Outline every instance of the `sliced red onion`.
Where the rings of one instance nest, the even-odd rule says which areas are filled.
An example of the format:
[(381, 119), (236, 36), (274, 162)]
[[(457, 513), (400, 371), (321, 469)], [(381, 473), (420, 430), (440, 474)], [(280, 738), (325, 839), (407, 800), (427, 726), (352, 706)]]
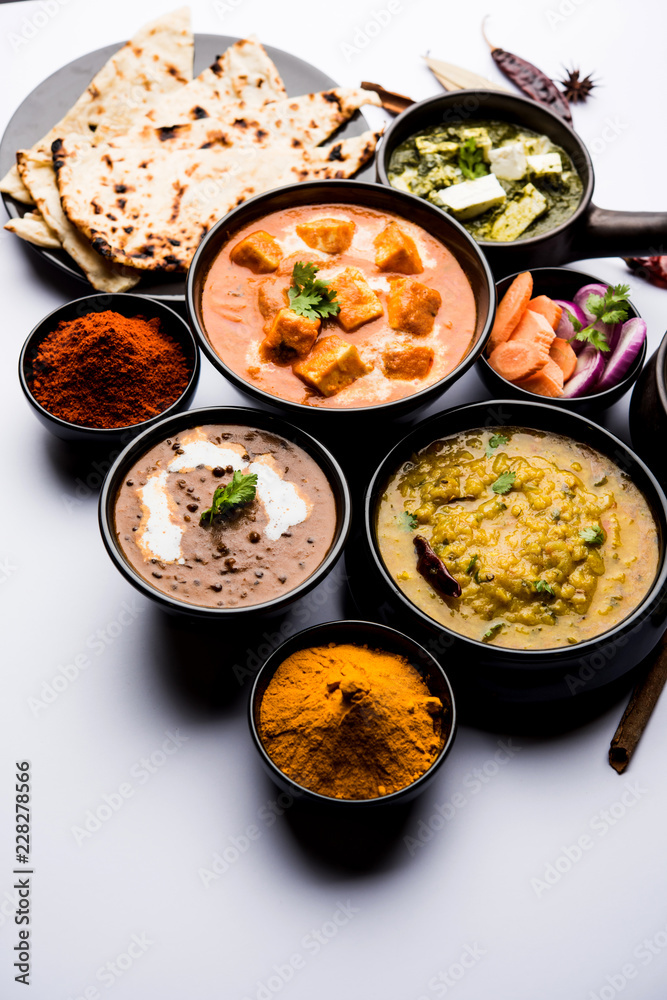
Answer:
[(578, 290), (574, 297), (574, 303), (580, 307), (586, 318), (586, 325), (594, 322), (596, 318), (594, 314), (588, 309), (586, 304), (589, 296), (593, 294), (603, 298), (609, 286), (601, 283), (593, 283), (584, 286)]
[(645, 340), (647, 330), (645, 322), (639, 318), (632, 318), (622, 324), (618, 341), (612, 354), (608, 361), (603, 375), (595, 388), (599, 392), (607, 390), (618, 384), (625, 376), (635, 361)]
[(597, 391), (597, 383), (605, 368), (605, 356), (590, 343), (585, 343), (578, 357), (574, 373), (564, 385), (563, 398), (572, 398), (589, 394), (593, 390)]
[(569, 341), (574, 350), (578, 354), (583, 350), (584, 342), (575, 340), (575, 331), (572, 319), (575, 319), (584, 327), (588, 325), (588, 320), (582, 309), (575, 302), (564, 300), (555, 299), (554, 302), (562, 308), (562, 315), (558, 326), (555, 331), (556, 336)]

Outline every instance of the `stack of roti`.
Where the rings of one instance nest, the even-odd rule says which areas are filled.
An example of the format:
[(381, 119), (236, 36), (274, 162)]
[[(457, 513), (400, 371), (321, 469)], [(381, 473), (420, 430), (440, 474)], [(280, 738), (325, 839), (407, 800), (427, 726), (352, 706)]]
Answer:
[(136, 285), (145, 271), (185, 272), (203, 235), (232, 208), (254, 194), (298, 180), (352, 176), (373, 154), (379, 134), (371, 133), (321, 146), (364, 103), (379, 105), (377, 94), (361, 89), (338, 89), (289, 99), (277, 69), (257, 40), (237, 41), (197, 78), (192, 80), (193, 42), (188, 8), (182, 8), (145, 26), (99, 71), (71, 110), (31, 149), (17, 151), (17, 164), (0, 182), (0, 190), (34, 208), (4, 227), (31, 243), (66, 250), (98, 291), (124, 291)]

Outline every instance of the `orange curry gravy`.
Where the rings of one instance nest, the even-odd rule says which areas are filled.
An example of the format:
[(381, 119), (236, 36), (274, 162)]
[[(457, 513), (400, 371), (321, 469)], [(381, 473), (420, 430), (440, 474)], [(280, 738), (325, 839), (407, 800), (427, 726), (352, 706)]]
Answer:
[[(213, 263), (204, 286), (202, 304), (204, 325), (211, 345), (226, 365), (250, 384), (280, 398), (313, 406), (338, 408), (370, 406), (408, 396), (436, 382), (453, 370), (467, 354), (475, 330), (476, 308), (471, 285), (454, 255), (439, 241), (420, 227), (394, 214), (340, 204), (293, 208), (268, 214), (233, 235)], [(290, 363), (274, 363), (260, 347), (266, 333), (267, 318), (259, 308), (260, 285), (264, 299), (271, 296), (280, 303), (290, 285), (293, 266), (298, 261), (315, 263), (320, 268), (317, 278), (330, 281), (346, 268), (357, 268), (380, 299), (384, 313), (347, 334), (335, 316), (324, 320), (316, 343), (333, 334), (356, 347), (365, 365), (373, 369), (329, 397), (310, 387), (295, 374)], [(438, 291), (442, 299), (431, 333), (418, 335), (390, 328), (387, 313), (387, 298), (391, 279), (407, 277), (376, 266), (374, 239), (393, 221), (415, 242), (424, 270), (408, 277)], [(277, 270), (259, 275), (230, 260), (230, 251), (246, 237), (262, 229), (278, 242), (283, 255)], [(355, 223), (351, 245), (344, 252), (331, 254), (311, 249), (296, 232), (296, 226), (321, 219), (339, 219)], [(414, 378), (388, 377), (384, 370), (385, 350), (413, 344), (433, 349), (433, 362), (427, 374)]]

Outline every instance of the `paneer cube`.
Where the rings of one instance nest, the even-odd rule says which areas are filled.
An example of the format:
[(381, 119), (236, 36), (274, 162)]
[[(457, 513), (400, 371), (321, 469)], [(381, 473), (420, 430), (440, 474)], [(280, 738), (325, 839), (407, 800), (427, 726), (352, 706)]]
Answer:
[(522, 142), (515, 142), (506, 144), (491, 150), (489, 154), (490, 166), (491, 171), (496, 177), (507, 180), (519, 180), (525, 176), (527, 169), (527, 160)]
[(391, 287), (388, 297), (388, 320), (391, 328), (417, 335), (429, 334), (433, 329), (435, 317), (442, 303), (441, 295), (438, 291), (420, 282), (405, 278), (391, 280)]
[(296, 313), (290, 308), (281, 308), (277, 313), (261, 345), (263, 353), (279, 361), (286, 361), (297, 357), (304, 358), (311, 350), (318, 336), (321, 324), (319, 319), (314, 320)]
[(364, 324), (383, 315), (383, 309), (379, 298), (364, 278), (360, 271), (354, 268), (347, 268), (332, 279), (330, 285), (336, 292), (336, 302), (340, 305), (340, 310), (337, 316), (339, 323), (346, 332), (352, 332)]
[(422, 379), (428, 375), (434, 360), (434, 352), (432, 348), (422, 345), (396, 345), (386, 348), (383, 354), (383, 371), (388, 378), (404, 380)]
[(346, 220), (333, 218), (322, 218), (295, 226), (298, 235), (310, 248), (332, 254), (342, 253), (348, 249), (352, 241), (355, 229), (355, 223)]
[(423, 271), (422, 263), (414, 240), (396, 223), (392, 221), (387, 226), (374, 240), (376, 250), (375, 263), (382, 271), (392, 271), (404, 274), (417, 274)]
[(461, 137), (465, 142), (472, 138), (476, 146), (482, 150), (484, 160), (488, 163), (492, 144), (491, 139), (486, 128), (482, 127), (470, 127), (461, 131)]
[(562, 174), (562, 161), (559, 152), (552, 152), (536, 155), (531, 155), (527, 157), (527, 164), (534, 177), (551, 177), (553, 178)]
[(491, 238), (500, 241), (510, 241), (515, 239), (523, 233), (533, 221), (545, 212), (548, 206), (547, 200), (544, 195), (530, 182), (523, 188), (521, 198), (508, 204), (503, 213), (495, 221), (491, 231)]
[(249, 268), (255, 274), (269, 273), (276, 270), (283, 256), (281, 248), (277, 241), (268, 233), (260, 230), (250, 234), (234, 246), (230, 253), (230, 259), (237, 265)]
[(288, 306), (287, 285), (281, 288), (277, 281), (273, 278), (267, 278), (258, 283), (258, 307), (261, 314), (265, 321), (265, 333), (269, 330), (277, 313), (282, 309)]
[(414, 141), (420, 156), (425, 156), (431, 154), (437, 154), (441, 156), (445, 159), (454, 159), (458, 156), (460, 145), (456, 142), (434, 137), (417, 136)]
[(308, 385), (316, 389), (323, 395), (329, 397), (334, 395), (370, 371), (372, 367), (365, 364), (355, 346), (346, 342), (340, 337), (334, 335), (320, 339), (306, 359), (293, 365), (293, 372)]
[(501, 206), (506, 201), (506, 193), (495, 175), (491, 173), (475, 179), (462, 182), (439, 190), (438, 195), (439, 200), (444, 207), (450, 210), (455, 217), (460, 220), (472, 219), (491, 208)]

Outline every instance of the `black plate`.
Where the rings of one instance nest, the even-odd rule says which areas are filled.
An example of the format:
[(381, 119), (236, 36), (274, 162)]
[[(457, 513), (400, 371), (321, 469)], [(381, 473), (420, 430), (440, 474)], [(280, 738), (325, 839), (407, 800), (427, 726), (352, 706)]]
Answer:
[[(94, 76), (123, 43), (103, 47), (79, 58), (58, 70), (35, 88), (21, 104), (8, 124), (0, 144), (0, 176), (4, 176), (15, 161), (16, 150), (31, 147), (68, 111)], [(316, 67), (282, 50), (264, 46), (280, 73), (289, 97), (336, 87), (336, 82)], [(132, 291), (164, 300), (184, 301), (185, 275), (156, 275), (148, 273)], [(229, 35), (195, 34), (194, 76), (198, 75), (222, 53), (239, 39)], [(53, 265), (90, 287), (89, 282), (74, 261), (63, 250), (54, 250), (26, 244), (34, 251)], [(339, 131), (336, 137), (345, 138), (361, 135), (368, 127), (360, 112), (356, 113)], [(20, 217), (31, 208), (3, 194), (3, 200), (10, 218)], [(373, 180), (374, 167), (369, 163), (357, 175), (358, 179)]]

